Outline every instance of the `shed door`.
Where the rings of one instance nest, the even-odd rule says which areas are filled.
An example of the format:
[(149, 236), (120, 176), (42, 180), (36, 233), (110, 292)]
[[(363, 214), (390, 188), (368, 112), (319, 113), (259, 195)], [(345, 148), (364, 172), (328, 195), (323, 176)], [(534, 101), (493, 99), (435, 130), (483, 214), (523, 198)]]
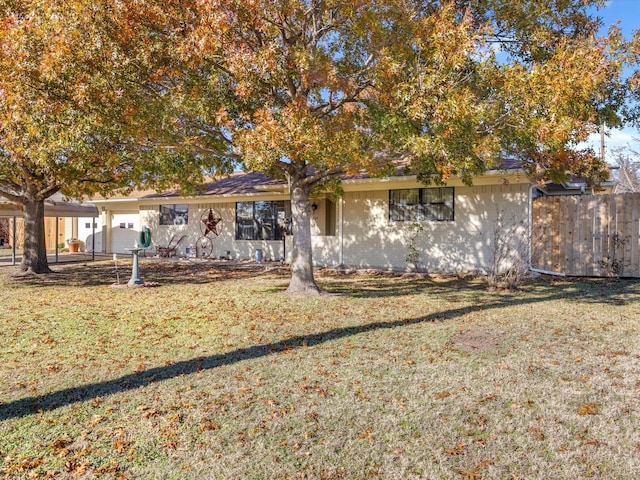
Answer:
[(140, 224), (139, 213), (130, 214), (113, 214), (112, 220), (111, 251), (113, 253), (131, 253), (125, 250), (127, 248), (133, 248), (135, 242), (139, 240)]
[(93, 243), (94, 241), (92, 223), (95, 227), (95, 244), (94, 246), (95, 252), (103, 252), (102, 247), (102, 228), (100, 218), (82, 217), (78, 217), (78, 239), (85, 243), (85, 251), (91, 252)]

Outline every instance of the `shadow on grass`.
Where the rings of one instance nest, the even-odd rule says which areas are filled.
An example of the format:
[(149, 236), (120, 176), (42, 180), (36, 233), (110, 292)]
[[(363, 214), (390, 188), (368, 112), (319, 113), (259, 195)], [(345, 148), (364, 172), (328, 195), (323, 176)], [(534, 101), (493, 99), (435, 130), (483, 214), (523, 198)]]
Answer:
[(601, 301), (608, 298), (614, 303), (634, 301), (639, 293), (640, 282), (620, 282), (612, 286), (607, 284), (583, 282), (564, 282), (560, 284), (550, 284), (521, 296), (513, 295), (491, 298), (489, 302), (432, 313), (423, 317), (371, 323), (353, 327), (337, 328), (314, 334), (304, 335), (280, 341), (238, 349), (227, 353), (191, 359), (126, 375), (115, 379), (65, 389), (42, 395), (28, 397), (7, 403), (0, 402), (0, 421), (27, 416), (39, 411), (51, 411), (64, 406), (135, 389), (166, 380), (239, 362), (268, 356), (286, 350), (309, 347), (375, 330), (399, 328), (416, 324), (445, 321), (478, 311), (504, 308), (509, 306), (530, 304), (534, 309), (536, 303), (563, 299), (567, 300), (584, 301), (590, 297), (592, 301)]
[[(243, 264), (233, 263), (165, 259), (141, 259), (139, 270), (140, 278), (147, 283), (153, 283), (163, 286), (178, 284), (193, 285), (200, 285), (232, 279), (251, 278), (266, 272), (279, 272), (283, 269), (277, 269), (269, 264), (248, 263)], [(60, 265), (52, 265), (53, 273), (42, 275), (18, 276), (14, 277), (9, 274), (7, 279), (15, 285), (40, 286), (64, 286), (85, 287), (108, 286), (116, 283), (125, 284), (129, 281), (132, 270), (132, 259), (119, 259), (117, 270), (113, 261), (101, 261)]]
[(425, 293), (456, 301), (463, 299), (474, 301), (484, 301), (488, 298), (499, 302), (527, 303), (526, 296), (551, 295), (550, 299), (564, 299), (579, 303), (600, 303), (614, 305), (625, 305), (640, 295), (640, 279), (570, 278), (545, 277), (525, 282), (519, 290), (489, 291), (487, 283), (483, 277), (445, 277), (434, 279), (427, 277), (412, 277), (398, 276), (392, 279), (368, 275), (357, 275), (352, 282), (340, 281), (338, 277), (325, 278), (322, 287), (330, 292), (357, 298), (399, 297), (407, 295)]
[[(350, 274), (337, 274), (317, 269), (316, 279), (323, 290), (329, 293), (359, 298), (401, 297), (421, 293), (427, 293), (457, 300), (463, 297), (471, 301), (481, 300), (489, 297), (503, 301), (509, 295), (519, 297), (519, 292), (487, 292), (487, 283), (482, 279), (472, 279), (457, 277), (446, 277), (435, 279), (429, 277), (398, 275), (387, 273), (362, 272)], [(140, 264), (140, 276), (144, 282), (166, 287), (173, 285), (206, 285), (228, 280), (251, 280), (262, 275), (275, 276), (287, 280), (290, 274), (288, 266), (275, 263), (262, 263), (225, 261), (160, 259), (156, 258), (142, 258)], [(640, 294), (640, 280), (636, 279), (576, 278), (544, 277), (524, 285), (521, 291), (526, 294), (533, 289), (548, 288), (552, 291), (563, 291), (568, 298), (578, 302), (590, 302), (620, 305), (626, 303), (629, 295)], [(9, 284), (32, 286), (88, 287), (109, 286), (117, 282), (113, 261), (96, 261), (81, 264), (55, 265), (53, 274), (9, 278)], [(118, 271), (120, 284), (126, 284), (131, 276), (132, 263), (130, 257), (119, 261)], [(273, 287), (266, 290), (277, 295), (287, 287)]]

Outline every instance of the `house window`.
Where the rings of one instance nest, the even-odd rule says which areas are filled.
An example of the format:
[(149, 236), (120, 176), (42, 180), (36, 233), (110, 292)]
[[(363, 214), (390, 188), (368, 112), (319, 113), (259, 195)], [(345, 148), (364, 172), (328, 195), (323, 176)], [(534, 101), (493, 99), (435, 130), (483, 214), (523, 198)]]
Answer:
[(284, 228), (286, 224), (286, 219), (291, 218), (290, 201), (258, 201), (254, 202), (236, 202), (236, 240), (282, 240), (284, 233)]
[(160, 214), (159, 225), (186, 225), (188, 222), (189, 206), (185, 204), (174, 204), (172, 205), (160, 205)]
[(437, 188), (406, 189), (398, 190), (390, 190), (389, 195), (389, 217), (390, 221), (414, 222), (421, 221), (454, 221), (454, 187), (439, 187)]

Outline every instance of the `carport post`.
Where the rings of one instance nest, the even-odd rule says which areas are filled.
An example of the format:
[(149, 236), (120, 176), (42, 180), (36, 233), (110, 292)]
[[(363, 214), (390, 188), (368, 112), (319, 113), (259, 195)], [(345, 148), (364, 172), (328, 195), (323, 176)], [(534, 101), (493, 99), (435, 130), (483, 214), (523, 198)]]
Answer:
[(95, 260), (95, 235), (96, 221), (96, 217), (92, 217), (92, 260)]
[(16, 216), (13, 216), (12, 240), (12, 265), (16, 266)]
[(55, 263), (58, 263), (59, 259), (58, 254), (58, 245), (59, 225), (59, 217), (56, 217), (55, 222), (55, 234), (54, 239), (55, 237)]

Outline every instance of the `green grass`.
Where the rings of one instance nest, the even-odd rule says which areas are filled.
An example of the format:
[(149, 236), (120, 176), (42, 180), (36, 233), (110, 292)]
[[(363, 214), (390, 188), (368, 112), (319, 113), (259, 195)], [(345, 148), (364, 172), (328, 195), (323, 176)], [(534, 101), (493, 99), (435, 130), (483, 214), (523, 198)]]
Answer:
[[(292, 298), (283, 294), (288, 279), (285, 271), (260, 269), (233, 270), (204, 264), (142, 260), (141, 277), (155, 288), (113, 288), (113, 265), (108, 262), (58, 267), (60, 272), (44, 279), (0, 279), (0, 477), (9, 478), (277, 479), (284, 478), (477, 479), (638, 478), (640, 471), (640, 387), (639, 282), (602, 280), (582, 281), (538, 280), (515, 292), (489, 292), (481, 279), (433, 279), (370, 274), (334, 275), (319, 272), (316, 279), (330, 295), (313, 298)], [(121, 265), (121, 276), (126, 277), (131, 265)]]

